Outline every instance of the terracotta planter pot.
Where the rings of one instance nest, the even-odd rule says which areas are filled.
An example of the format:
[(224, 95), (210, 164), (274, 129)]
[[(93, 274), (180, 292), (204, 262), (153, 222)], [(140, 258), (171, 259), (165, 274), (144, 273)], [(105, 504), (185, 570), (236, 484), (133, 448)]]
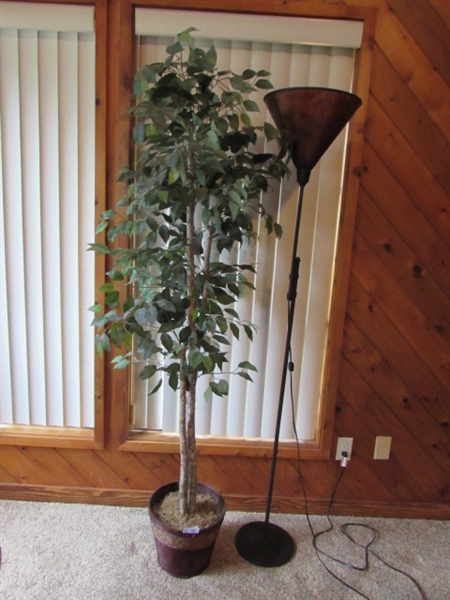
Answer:
[(199, 574), (205, 570), (209, 565), (216, 540), (225, 515), (225, 503), (223, 498), (216, 490), (204, 484), (198, 483), (197, 487), (198, 493), (206, 493), (213, 497), (221, 505), (221, 512), (218, 522), (213, 525), (201, 530), (197, 533), (189, 533), (172, 529), (157, 519), (154, 513), (153, 509), (166, 495), (179, 489), (178, 481), (161, 486), (156, 490), (150, 499), (149, 506), (149, 513), (158, 556), (158, 561), (162, 569), (173, 576), (181, 578), (188, 578)]

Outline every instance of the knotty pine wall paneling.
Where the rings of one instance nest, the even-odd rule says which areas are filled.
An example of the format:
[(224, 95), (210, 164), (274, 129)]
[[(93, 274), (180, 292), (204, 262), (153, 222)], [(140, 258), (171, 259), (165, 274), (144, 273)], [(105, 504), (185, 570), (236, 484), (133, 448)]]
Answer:
[[(255, 2), (183, 0), (154, 2), (139, 0), (141, 5), (257, 11), (269, 14), (334, 17), (363, 15), (370, 11), (376, 22), (371, 40), (372, 62), (361, 74), (370, 82), (361, 164), (358, 169), (359, 185), (349, 280), (337, 287), (347, 315), (337, 362), (332, 367), (338, 390), (333, 423), (331, 457), (326, 460), (304, 460), (301, 465), (311, 511), (325, 513), (340, 467), (333, 457), (337, 436), (354, 437), (353, 455), (335, 498), (335, 513), (434, 518), (450, 517), (450, 395), (449, 366), (450, 313), (450, 212), (449, 193), (450, 81), (450, 10), (446, 0), (262, 0)], [(161, 484), (178, 478), (178, 458), (176, 454), (120, 450), (128, 434), (124, 425), (127, 408), (122, 401), (127, 379), (111, 378), (105, 364), (104, 415), (104, 448), (41, 447), (3, 443), (0, 449), (1, 497), (109, 503), (145, 506), (149, 493)], [(109, 0), (108, 5), (108, 96), (106, 197), (111, 204), (118, 193), (114, 174), (129, 158), (128, 125), (118, 118), (119, 106), (127, 105), (131, 81), (120, 81), (120, 73), (128, 71), (133, 60), (133, 8), (129, 0)], [(264, 510), (271, 459), (239, 456), (211, 456), (199, 455), (199, 476), (225, 494), (229, 509)], [(303, 498), (295, 460), (282, 459), (278, 462), (274, 493), (274, 511), (303, 512)], [(390, 435), (393, 439), (390, 461), (372, 460), (376, 435)], [(112, 68), (120, 61), (121, 69)]]

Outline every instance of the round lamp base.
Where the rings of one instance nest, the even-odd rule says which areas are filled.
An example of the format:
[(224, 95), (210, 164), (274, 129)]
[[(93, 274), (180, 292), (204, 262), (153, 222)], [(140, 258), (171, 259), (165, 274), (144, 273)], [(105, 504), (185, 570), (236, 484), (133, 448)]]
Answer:
[(283, 529), (275, 524), (263, 522), (251, 522), (240, 528), (235, 537), (235, 545), (240, 555), (249, 562), (258, 566), (267, 567), (277, 567), (283, 565), (289, 561), (295, 552), (295, 543), (289, 534)]

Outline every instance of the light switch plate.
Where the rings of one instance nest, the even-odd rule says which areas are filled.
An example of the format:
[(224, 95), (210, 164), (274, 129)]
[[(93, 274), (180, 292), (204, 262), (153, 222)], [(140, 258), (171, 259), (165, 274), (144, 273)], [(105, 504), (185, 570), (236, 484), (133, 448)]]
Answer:
[(392, 438), (391, 436), (377, 436), (376, 438), (373, 458), (376, 460), (388, 460), (390, 456), (390, 453)]

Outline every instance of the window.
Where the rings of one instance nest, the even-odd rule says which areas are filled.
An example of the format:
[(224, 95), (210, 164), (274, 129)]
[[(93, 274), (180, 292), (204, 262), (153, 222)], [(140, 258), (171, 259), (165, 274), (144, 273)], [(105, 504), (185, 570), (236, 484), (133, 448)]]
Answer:
[(85, 251), (95, 234), (95, 44), (93, 7), (1, 2), (2, 17), (0, 38), (1, 166), (0, 176), (1, 280), (1, 423), (7, 424), (39, 425), (61, 427), (94, 427), (94, 348), (90, 314), (86, 308), (94, 302), (94, 255)]
[[(138, 66), (163, 59), (166, 47), (173, 39), (173, 35), (191, 25), (197, 27), (199, 36), (210, 33), (211, 39), (199, 38), (197, 43), (207, 47), (214, 40), (223, 68), (241, 71), (246, 67), (270, 70), (275, 88), (305, 85), (352, 90), (355, 50), (361, 44), (362, 24), (355, 22), (318, 21), (290, 18), (169, 11), (149, 9), (137, 9), (136, 22)], [(285, 339), (287, 311), (286, 296), (292, 248), (293, 224), (297, 203), (298, 189), (294, 177), (279, 190), (273, 190), (267, 199), (285, 231), (280, 242), (262, 236), (256, 246), (243, 246), (239, 251), (241, 261), (257, 263), (256, 293), (249, 294), (240, 301), (239, 313), (256, 324), (260, 330), (255, 344), (242, 339), (231, 346), (229, 357), (231, 368), (243, 360), (249, 360), (257, 366), (259, 372), (253, 384), (236, 377), (230, 377), (230, 392), (227, 399), (214, 397), (210, 403), (202, 402), (201, 378), (198, 385), (197, 429), (198, 435), (258, 438), (272, 438), (274, 432)], [(293, 376), (295, 414), (297, 429), (302, 440), (315, 440), (323, 385), (324, 362), (328, 336), (329, 317), (342, 184), (346, 136), (344, 131), (313, 171), (310, 182), (306, 188), (299, 247), (301, 262), (296, 313), (292, 347), (296, 367)], [(132, 397), (135, 418), (133, 429), (176, 432), (177, 395), (165, 384), (155, 397), (146, 395), (155, 382), (139, 382), (137, 369), (132, 375)], [(284, 410), (280, 439), (293, 439), (290, 411)], [(262, 110), (260, 117), (263, 122), (267, 117), (261, 91), (258, 102)], [(257, 34), (257, 41), (248, 41), (249, 31)]]

